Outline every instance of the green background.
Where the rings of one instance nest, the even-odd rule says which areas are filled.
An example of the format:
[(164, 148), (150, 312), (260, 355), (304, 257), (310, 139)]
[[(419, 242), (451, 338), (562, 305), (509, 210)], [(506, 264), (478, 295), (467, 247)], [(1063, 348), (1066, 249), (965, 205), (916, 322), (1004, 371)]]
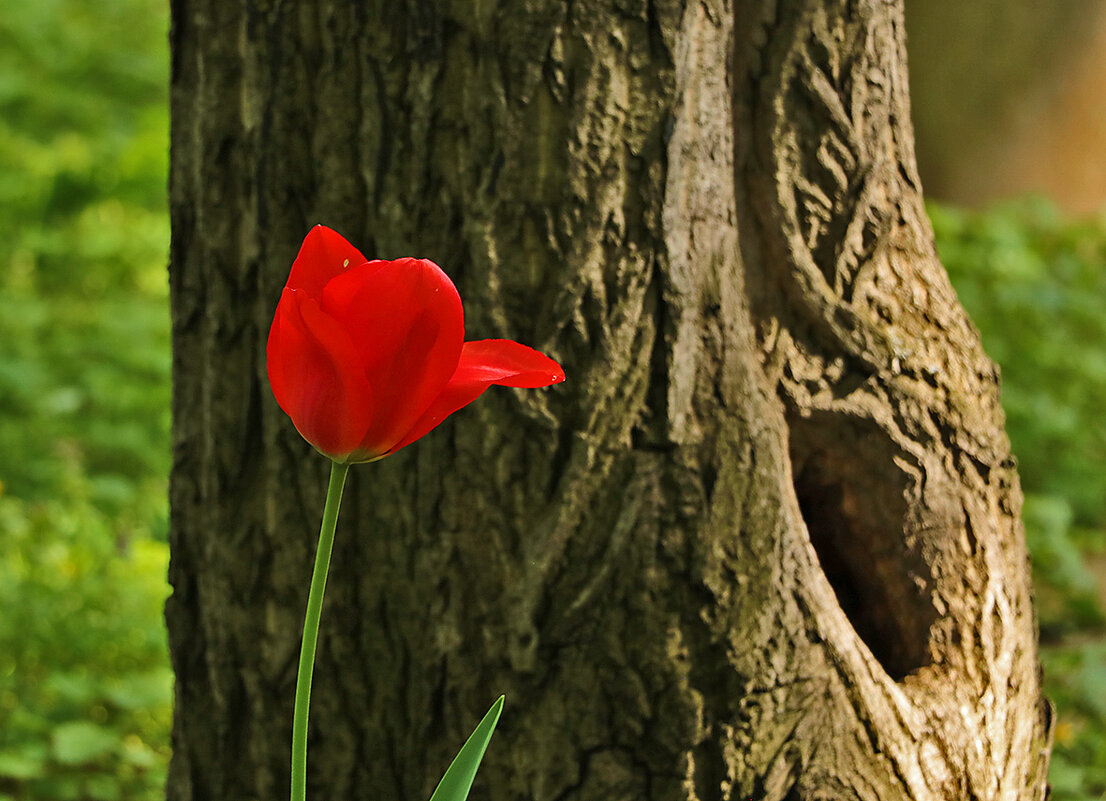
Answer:
[[(165, 595), (170, 362), (167, 285), (167, 10), (159, 0), (40, 0), (6, 4), (0, 26), (0, 801), (133, 800), (160, 799), (169, 751), (171, 684), (162, 614)], [(1106, 428), (1097, 419), (1106, 395), (1106, 221), (1065, 219), (1046, 201), (1024, 200), (981, 212), (930, 207), (941, 255), (991, 354), (1001, 365), (1009, 430), (1026, 491), (1025, 522), (1034, 560), (1047, 690), (1059, 708), (1052, 776), (1056, 801), (1103, 798), (1106, 788), (1106, 633), (1101, 587), (1106, 572)]]

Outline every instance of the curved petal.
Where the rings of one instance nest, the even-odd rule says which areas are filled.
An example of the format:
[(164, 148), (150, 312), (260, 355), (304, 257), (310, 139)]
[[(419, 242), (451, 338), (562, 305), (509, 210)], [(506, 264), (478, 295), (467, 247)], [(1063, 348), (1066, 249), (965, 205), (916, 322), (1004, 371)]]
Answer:
[(463, 372), (472, 379), (486, 380), (498, 385), (522, 388), (538, 388), (562, 382), (566, 379), (563, 369), (557, 362), (538, 351), (515, 341), (498, 339), (465, 341), (457, 372)]
[(371, 388), (353, 344), (337, 322), (321, 310), (317, 302), (301, 291), (285, 288), (275, 314), (267, 345), (267, 366), (270, 383), (277, 402), (290, 417), (300, 434), (320, 452), (337, 461), (344, 461), (357, 449), (372, 421), (372, 397)]
[(463, 309), (456, 289), (446, 274), (432, 261), (409, 258), (392, 261), (370, 261), (331, 280), (324, 289), (322, 307), (347, 332), (355, 346), (374, 395), (374, 418), (359, 450), (378, 454), (390, 450), (440, 393), (456, 370), (464, 337)]
[(556, 361), (533, 349), (511, 340), (480, 340), (464, 343), (457, 369), (444, 389), (397, 444), (388, 453), (395, 452), (427, 434), (451, 414), (472, 402), (490, 386), (496, 384), (505, 386), (533, 388), (546, 386), (564, 381), (564, 371)]
[(334, 230), (322, 225), (316, 225), (307, 234), (295, 259), (286, 285), (290, 288), (304, 291), (309, 297), (320, 299), (325, 285), (333, 278), (352, 268), (363, 264), (367, 261), (360, 251)]

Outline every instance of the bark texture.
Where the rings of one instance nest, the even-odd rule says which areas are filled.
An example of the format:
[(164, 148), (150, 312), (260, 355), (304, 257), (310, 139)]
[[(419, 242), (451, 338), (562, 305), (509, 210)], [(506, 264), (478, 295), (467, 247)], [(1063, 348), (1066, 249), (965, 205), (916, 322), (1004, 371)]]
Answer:
[(400, 455), (354, 470), (335, 545), (313, 694), (309, 797), (424, 799), (470, 728), (500, 691), (509, 702), (473, 797), (495, 799), (1009, 801), (1044, 797), (1050, 720), (1040, 692), (1018, 485), (998, 403), (998, 379), (935, 256), (913, 158), (900, 2), (868, 0), (601, 0), (496, 2), (173, 0), (172, 275), (175, 370), (170, 641), (178, 681), (170, 801), (270, 799), (285, 795), (295, 663), (326, 471), (273, 402), (264, 376), (264, 340), (297, 243), (315, 221), (336, 227), (371, 257), (426, 256), (444, 265), (465, 299), (469, 338), (512, 337), (546, 351), (565, 365), (569, 382), (546, 392), (494, 390)]

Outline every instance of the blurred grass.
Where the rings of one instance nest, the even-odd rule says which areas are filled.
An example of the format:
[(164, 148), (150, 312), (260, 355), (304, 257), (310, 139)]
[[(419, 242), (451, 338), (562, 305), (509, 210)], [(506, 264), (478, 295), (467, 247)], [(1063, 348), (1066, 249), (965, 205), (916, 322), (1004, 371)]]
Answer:
[[(160, 796), (167, 761), (171, 684), (161, 612), (165, 594), (170, 361), (167, 298), (167, 10), (161, 0), (41, 0), (34, 4), (8, 4), (0, 18), (0, 610), (0, 801), (152, 801)], [(1034, 564), (1048, 692), (1059, 707), (1052, 775), (1055, 801), (1102, 799), (1106, 793), (1106, 653), (1102, 594), (1106, 565), (1106, 427), (1098, 420), (1106, 392), (1106, 220), (1069, 221), (1043, 201), (1024, 201), (980, 212), (930, 207), (941, 255), (991, 354), (1002, 364), (1008, 425), (1027, 496), (1025, 518)]]

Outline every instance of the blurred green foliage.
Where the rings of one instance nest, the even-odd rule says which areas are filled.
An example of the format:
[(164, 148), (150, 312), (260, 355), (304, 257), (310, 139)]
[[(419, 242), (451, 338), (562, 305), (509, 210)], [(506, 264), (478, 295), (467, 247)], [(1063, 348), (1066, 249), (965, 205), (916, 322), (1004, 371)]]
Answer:
[(143, 533), (127, 541), (113, 519), (89, 504), (83, 476), (73, 476), (58, 501), (29, 502), (10, 496), (0, 497), (0, 669), (0, 796), (33, 799), (152, 799), (158, 797), (164, 778), (171, 699), (171, 679), (160, 620), (165, 590), (166, 546)]
[(1023, 484), (1034, 493), (1065, 499), (1077, 525), (1097, 525), (1106, 520), (1106, 426), (1095, 425), (1106, 398), (1106, 225), (1103, 220), (1079, 222), (1066, 221), (1047, 200), (1029, 200), (976, 213), (935, 206), (930, 210), (940, 252), (959, 295), (982, 334), (988, 354), (1002, 366), (1004, 406)]
[(161, 0), (38, 0), (6, 4), (0, 19), (0, 801), (137, 800), (163, 798), (172, 687), (161, 610), (165, 597), (169, 395), (169, 351), (167, 295), (167, 9)]
[[(40, 0), (6, 6), (0, 22), (0, 801), (145, 801), (160, 798), (168, 753), (171, 683), (161, 613), (166, 586), (166, 479), (169, 462), (169, 354), (167, 292), (167, 9), (161, 0)], [(1089, 801), (1106, 793), (1106, 642), (1101, 597), (1106, 560), (1106, 430), (1098, 419), (1106, 393), (1106, 220), (1071, 222), (1044, 203), (1032, 200), (976, 213), (935, 205), (930, 210), (942, 258), (989, 351), (1002, 366), (1008, 426), (1027, 495), (1025, 514), (1041, 614), (1047, 689), (1059, 709), (1052, 777), (1055, 801)]]
[[(0, 18), (0, 174), (0, 288), (4, 301), (0, 330), (0, 417), (13, 423), (0, 428), (0, 477), (12, 493), (27, 498), (55, 498), (66, 460), (79, 459), (87, 466), (94, 499), (112, 512), (136, 511), (137, 492), (150, 476), (165, 473), (168, 417), (167, 298), (167, 76), (166, 9), (156, 0), (42, 0), (36, 3), (8, 4)], [(149, 524), (149, 508), (140, 513)]]
[(986, 350), (1001, 366), (1007, 425), (1026, 496), (1023, 516), (1034, 569), (1034, 583), (1041, 629), (1046, 692), (1057, 705), (1057, 731), (1050, 776), (1054, 801), (1087, 801), (1106, 797), (1106, 636), (1102, 602), (1106, 579), (1106, 427), (1100, 419), (1106, 398), (1106, 220), (1070, 221), (1046, 201), (1031, 198), (977, 213), (938, 205), (929, 209), (940, 254), (961, 299), (981, 333)]

